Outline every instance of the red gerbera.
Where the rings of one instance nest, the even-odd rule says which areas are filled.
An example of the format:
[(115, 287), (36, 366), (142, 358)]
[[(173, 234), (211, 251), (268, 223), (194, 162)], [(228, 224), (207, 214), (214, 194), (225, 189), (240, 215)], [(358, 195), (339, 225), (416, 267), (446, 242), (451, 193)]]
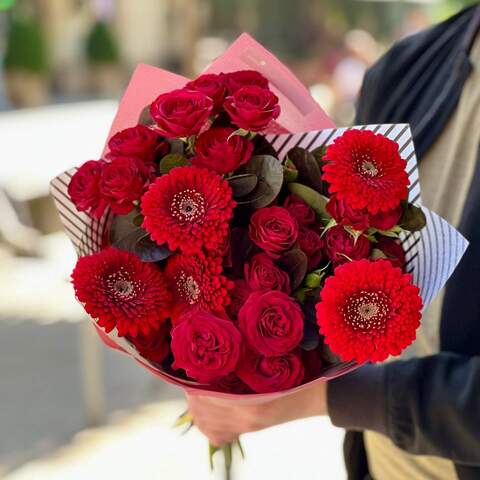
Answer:
[(119, 336), (129, 335), (135, 337), (140, 334), (148, 335), (152, 329), (158, 329), (159, 325), (169, 314), (170, 296), (161, 272), (154, 264), (142, 262), (135, 254), (113, 248), (108, 248), (98, 253), (79, 258), (72, 274), (72, 281), (76, 295), (79, 301), (83, 303), (85, 309), (107, 333), (116, 327)]
[(393, 267), (389, 261), (381, 260), (377, 261), (359, 260), (336, 267), (334, 275), (328, 278), (321, 293), (321, 302), (316, 305), (317, 318), (321, 334), (325, 336), (325, 343), (345, 361), (355, 360), (359, 363), (370, 361), (383, 361), (390, 355), (397, 355), (415, 339), (421, 316), (422, 301), (417, 286), (413, 285), (411, 275), (402, 273), (401, 269)]
[(230, 302), (229, 292), (235, 284), (222, 275), (222, 261), (220, 257), (210, 257), (200, 252), (194, 255), (176, 254), (169, 258), (164, 272), (167, 283), (175, 297), (174, 316), (176, 317), (187, 308), (195, 306), (203, 310), (218, 313), (224, 311), (224, 307)]
[(232, 192), (229, 184), (218, 175), (203, 168), (186, 166), (174, 168), (167, 174), (157, 178), (142, 198), (141, 207), (144, 218), (143, 227), (150, 233), (152, 238), (159, 244), (167, 242), (171, 251), (179, 248), (185, 253), (193, 254), (200, 251), (203, 247), (208, 250), (214, 250), (224, 243), (225, 237), (228, 233), (228, 225), (235, 203), (232, 199)]
[(323, 167), (323, 179), (329, 183), (329, 192), (337, 195), (339, 200), (345, 200), (349, 206), (355, 209), (366, 208), (372, 215), (380, 211), (387, 211), (397, 207), (400, 201), (407, 198), (409, 181), (405, 170), (406, 162), (400, 156), (397, 143), (380, 134), (376, 134), (368, 130), (359, 130), (353, 129), (346, 132), (329, 146), (324, 157), (327, 163)]

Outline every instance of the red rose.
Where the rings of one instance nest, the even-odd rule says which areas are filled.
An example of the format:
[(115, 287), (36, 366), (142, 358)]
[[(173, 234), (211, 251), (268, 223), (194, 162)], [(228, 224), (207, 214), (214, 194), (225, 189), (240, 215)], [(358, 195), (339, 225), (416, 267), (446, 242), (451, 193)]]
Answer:
[(406, 262), (405, 253), (400, 242), (394, 238), (384, 237), (379, 237), (377, 245), (376, 243), (375, 248), (381, 250), (385, 254), (387, 258), (394, 267), (398, 267), (403, 270)]
[(188, 376), (198, 381), (207, 383), (218, 380), (234, 371), (240, 355), (241, 345), (241, 334), (231, 321), (222, 319), (201, 310), (189, 310), (182, 316), (182, 320), (173, 328), (172, 333), (171, 349), (174, 357), (174, 362), (172, 366), (175, 369), (184, 369)]
[(292, 388), (302, 383), (305, 374), (303, 365), (298, 353), (290, 353), (278, 356), (266, 357), (259, 355), (247, 350), (241, 358), (236, 371), (237, 375), (256, 393), (263, 393), (276, 392)]
[(159, 134), (150, 128), (143, 125), (136, 125), (136, 126), (124, 129), (112, 136), (108, 143), (109, 150), (108, 158), (113, 159), (120, 156), (135, 156), (147, 162), (151, 162), (155, 160), (156, 155), (163, 156), (168, 153), (169, 147), (168, 142), (162, 141)]
[(325, 248), (327, 255), (335, 267), (351, 260), (357, 260), (369, 257), (371, 245), (367, 238), (363, 235), (361, 235), (356, 239), (342, 226), (338, 225), (328, 230), (325, 236)]
[(258, 209), (253, 215), (250, 220), (249, 231), (249, 236), (251, 240), (273, 258), (279, 258), (283, 252), (288, 250), (295, 244), (298, 234), (298, 223), (285, 208), (275, 206)]
[(285, 200), (283, 205), (289, 212), (297, 221), (300, 226), (309, 226), (316, 222), (316, 214), (314, 210), (297, 195), (291, 194)]
[(287, 294), (291, 293), (289, 277), (287, 273), (274, 264), (270, 257), (264, 253), (258, 253), (252, 257), (248, 263), (245, 263), (244, 274), (246, 281), (251, 290), (260, 291), (278, 290)]
[(169, 353), (169, 345), (167, 337), (168, 337), (170, 330), (170, 324), (167, 322), (162, 322), (157, 329), (153, 329), (147, 334), (140, 332), (137, 337), (128, 338), (143, 358), (160, 364)]
[(402, 209), (399, 204), (397, 207), (386, 212), (379, 211), (377, 214), (371, 216), (370, 221), (370, 226), (375, 228), (379, 230), (385, 231), (389, 230), (395, 226), (399, 221), (402, 214)]
[(241, 165), (247, 162), (251, 157), (253, 149), (253, 145), (251, 141), (246, 138), (239, 135), (232, 135), (235, 130), (231, 128), (212, 128), (199, 135), (195, 145), (196, 156), (192, 160), (192, 164), (199, 167), (203, 167), (221, 174), (229, 173), (235, 170)]
[(322, 258), (323, 241), (319, 234), (313, 230), (308, 228), (302, 227), (304, 228), (300, 228), (298, 236), (298, 241), (300, 249), (307, 255), (308, 261), (308, 270), (311, 270), (318, 266)]
[(185, 89), (200, 92), (211, 98), (214, 104), (214, 113), (219, 113), (222, 107), (226, 92), (226, 88), (223, 77), (222, 75), (212, 74), (205, 74), (200, 76), (196, 79), (185, 84)]
[(274, 93), (267, 89), (256, 86), (245, 86), (240, 89), (230, 96), (225, 99), (224, 107), (234, 124), (245, 130), (258, 132), (266, 128), (270, 122), (278, 117), (280, 113), (280, 108), (278, 104), (278, 98)]
[(227, 313), (233, 320), (237, 320), (238, 314), (240, 309), (246, 301), (252, 292), (248, 285), (246, 281), (242, 279), (234, 280), (234, 286), (230, 292), (230, 302), (227, 306)]
[(278, 291), (270, 291), (266, 292), (255, 292), (251, 294), (240, 310), (238, 315), (239, 327), (248, 345), (256, 351), (266, 356), (272, 356), (286, 353), (297, 347), (301, 341), (303, 336), (304, 315), (299, 305), (285, 293)]
[(199, 133), (213, 109), (213, 100), (206, 95), (200, 92), (179, 89), (160, 95), (151, 105), (150, 110), (150, 114), (157, 124), (160, 134), (168, 138), (177, 137), (186, 137)]
[(150, 183), (154, 178), (154, 168), (153, 164), (148, 164), (136, 157), (118, 157), (113, 162), (105, 164), (101, 180), (101, 191), (104, 198), (115, 214), (124, 215), (129, 213), (134, 207), (134, 201), (138, 201), (147, 189)]
[(356, 230), (362, 231), (369, 227), (369, 222), (370, 218), (367, 209), (355, 209), (349, 206), (347, 202), (338, 198), (336, 195), (332, 195), (329, 200), (326, 206), (327, 211), (336, 221), (340, 225), (349, 226)]
[(228, 393), (241, 394), (245, 394), (252, 393), (252, 391), (235, 373), (231, 373), (226, 376), (221, 378), (212, 385), (212, 390), (217, 391)]
[(267, 78), (265, 77), (257, 71), (253, 70), (242, 70), (224, 74), (222, 76), (225, 84), (228, 90), (229, 94), (233, 94), (241, 88), (247, 86), (255, 85), (262, 88), (268, 88), (269, 83)]
[(78, 211), (83, 211), (96, 218), (100, 218), (104, 212), (107, 205), (101, 194), (100, 187), (100, 183), (103, 170), (106, 163), (102, 160), (91, 160), (86, 162), (75, 172), (70, 181), (68, 187), (68, 194), (75, 205)]

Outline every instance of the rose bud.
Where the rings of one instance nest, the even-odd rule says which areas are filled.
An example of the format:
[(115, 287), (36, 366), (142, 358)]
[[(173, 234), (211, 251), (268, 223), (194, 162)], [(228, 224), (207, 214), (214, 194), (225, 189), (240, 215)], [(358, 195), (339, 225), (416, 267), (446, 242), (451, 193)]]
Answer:
[(245, 130), (258, 132), (266, 128), (270, 122), (278, 117), (280, 113), (280, 108), (278, 104), (278, 98), (274, 93), (267, 89), (256, 86), (245, 86), (240, 89), (230, 96), (225, 99), (224, 107), (234, 124)]
[(195, 150), (196, 154), (192, 161), (192, 165), (203, 167), (221, 174), (232, 172), (251, 158), (253, 147), (253, 143), (248, 139), (242, 136), (232, 134), (236, 131), (231, 128), (212, 128), (199, 135), (195, 145)]
[(157, 155), (160, 157), (168, 153), (169, 147), (168, 143), (162, 139), (160, 135), (152, 129), (142, 125), (136, 125), (136, 126), (124, 129), (112, 136), (108, 143), (109, 151), (107, 157), (112, 160), (118, 157), (132, 156), (137, 157), (147, 162), (153, 162)]
[(249, 347), (265, 356), (272, 356), (287, 353), (298, 346), (303, 336), (304, 315), (299, 305), (285, 293), (278, 291), (270, 291), (266, 292), (255, 292), (251, 294), (240, 310), (238, 315), (239, 327)]
[(289, 277), (287, 273), (274, 264), (270, 257), (264, 253), (258, 253), (251, 258), (250, 261), (245, 264), (244, 273), (245, 280), (251, 290), (258, 291), (263, 291), (278, 290), (290, 294), (291, 290)]
[(184, 88), (188, 90), (200, 92), (211, 98), (214, 104), (213, 113), (217, 113), (221, 110), (226, 93), (226, 87), (224, 82), (223, 75), (211, 74), (203, 74), (194, 80), (187, 83)]
[(259, 209), (253, 214), (250, 220), (249, 231), (249, 236), (251, 240), (268, 254), (271, 258), (279, 258), (283, 252), (287, 251), (295, 244), (298, 234), (298, 223), (285, 208), (274, 206)]
[(378, 242), (374, 248), (379, 250), (385, 254), (387, 260), (391, 262), (393, 266), (401, 268), (403, 270), (406, 262), (405, 253), (401, 245), (400, 241), (393, 238), (385, 237), (379, 237)]
[(134, 207), (134, 202), (139, 200), (147, 189), (154, 177), (154, 165), (146, 163), (136, 157), (118, 157), (113, 161), (105, 165), (102, 175), (100, 188), (104, 198), (115, 214), (124, 215), (129, 213)]
[(368, 257), (371, 249), (371, 245), (368, 239), (363, 235), (361, 235), (356, 239), (342, 226), (337, 225), (326, 232), (325, 239), (325, 250), (328, 257), (332, 262), (334, 267), (352, 260), (357, 260)]
[(326, 206), (326, 210), (339, 225), (349, 226), (355, 230), (362, 231), (369, 227), (369, 222), (370, 218), (367, 210), (363, 209), (355, 209), (349, 206), (343, 199), (338, 199), (337, 195), (332, 195), (329, 200)]
[(394, 209), (392, 209), (386, 212), (379, 211), (378, 213), (370, 217), (370, 226), (375, 228), (379, 230), (385, 231), (389, 230), (395, 226), (399, 221), (402, 214), (402, 209), (400, 205)]
[(317, 267), (320, 262), (322, 258), (323, 241), (320, 235), (313, 230), (308, 228), (302, 227), (299, 231), (298, 237), (298, 241), (300, 249), (305, 253), (308, 259), (308, 270), (311, 270)]
[(265, 357), (247, 350), (242, 356), (236, 370), (237, 375), (256, 393), (263, 393), (276, 392), (292, 388), (302, 383), (305, 374), (303, 364), (300, 357), (297, 353), (289, 353), (282, 355), (269, 357)]
[(171, 366), (175, 369), (184, 369), (188, 376), (200, 382), (210, 383), (218, 380), (234, 371), (240, 355), (242, 338), (240, 333), (231, 321), (219, 318), (210, 313), (194, 309), (183, 314), (180, 322), (173, 328), (172, 333), (171, 349), (174, 357), (174, 362)]
[(101, 194), (100, 185), (102, 173), (105, 166), (106, 162), (102, 160), (90, 160), (80, 166), (71, 179), (68, 186), (68, 194), (78, 211), (85, 212), (95, 218), (101, 218), (107, 205)]
[(156, 123), (160, 134), (168, 138), (181, 137), (187, 137), (193, 135), (198, 134), (211, 114), (213, 109), (213, 100), (206, 95), (200, 92), (179, 89), (161, 95), (154, 100), (150, 107), (150, 114)]
[(295, 194), (290, 194), (285, 200), (283, 205), (289, 212), (297, 221), (300, 226), (308, 226), (314, 224), (316, 221), (316, 213), (305, 201)]
[(136, 337), (128, 338), (140, 354), (144, 358), (153, 362), (161, 363), (169, 353), (169, 349), (168, 336), (170, 332), (170, 324), (167, 322), (162, 322), (157, 329), (151, 329), (149, 333), (145, 334), (141, 332)]
[(243, 87), (248, 86), (255, 85), (262, 88), (268, 88), (269, 80), (257, 71), (253, 70), (242, 70), (224, 74), (221, 74), (224, 82), (230, 95), (234, 93)]

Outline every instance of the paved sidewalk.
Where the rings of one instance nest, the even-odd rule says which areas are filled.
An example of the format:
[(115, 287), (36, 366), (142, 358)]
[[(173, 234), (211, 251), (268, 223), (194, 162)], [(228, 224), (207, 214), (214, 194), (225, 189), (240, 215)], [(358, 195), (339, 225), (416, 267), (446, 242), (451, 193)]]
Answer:
[[(144, 406), (133, 413), (102, 428), (81, 432), (67, 445), (42, 459), (30, 463), (7, 475), (4, 480), (91, 480), (111, 478), (118, 480), (211, 480), (224, 478), (220, 467), (213, 475), (208, 470), (206, 439), (194, 428), (184, 435), (171, 428), (172, 420), (184, 410), (184, 401), (171, 401)], [(343, 432), (331, 426), (328, 420), (320, 418), (294, 422), (245, 436), (242, 441), (246, 452), (246, 461), (235, 462), (233, 480), (315, 480), (319, 479), (342, 480), (345, 476), (341, 458), (341, 443)]]

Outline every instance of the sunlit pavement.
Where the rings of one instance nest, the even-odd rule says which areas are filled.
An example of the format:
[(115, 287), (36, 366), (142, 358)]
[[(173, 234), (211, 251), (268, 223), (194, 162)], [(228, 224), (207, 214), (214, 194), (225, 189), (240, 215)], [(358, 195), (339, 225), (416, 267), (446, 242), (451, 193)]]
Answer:
[[(172, 427), (172, 422), (185, 408), (184, 401), (170, 401), (145, 406), (122, 418), (112, 421), (109, 425), (102, 428), (87, 430), (77, 434), (69, 444), (44, 458), (27, 464), (6, 476), (3, 480), (59, 480), (134, 479), (149, 480), (164, 479), (181, 480), (185, 479), (210, 480), (223, 478), (221, 459), (216, 459), (218, 468), (213, 474), (209, 473), (206, 439), (194, 428), (184, 435)], [(247, 459), (240, 461), (238, 455), (233, 467), (234, 473), (233, 480), (245, 480), (267, 479), (286, 480), (343, 479), (345, 475), (341, 457), (342, 431), (331, 426), (327, 419), (314, 418), (290, 423), (242, 437)]]

